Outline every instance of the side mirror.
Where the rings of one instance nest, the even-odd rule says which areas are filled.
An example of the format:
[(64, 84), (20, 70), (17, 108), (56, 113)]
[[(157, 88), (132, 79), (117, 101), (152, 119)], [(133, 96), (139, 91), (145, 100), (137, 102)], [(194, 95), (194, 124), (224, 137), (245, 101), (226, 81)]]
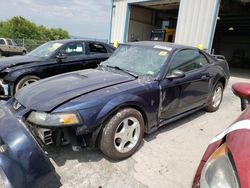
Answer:
[(181, 78), (185, 77), (185, 73), (182, 71), (178, 70), (174, 70), (174, 71), (167, 75), (166, 78), (168, 79), (172, 79)]
[(56, 58), (61, 61), (63, 59), (67, 58), (67, 55), (63, 53), (58, 53), (58, 55), (56, 55)]

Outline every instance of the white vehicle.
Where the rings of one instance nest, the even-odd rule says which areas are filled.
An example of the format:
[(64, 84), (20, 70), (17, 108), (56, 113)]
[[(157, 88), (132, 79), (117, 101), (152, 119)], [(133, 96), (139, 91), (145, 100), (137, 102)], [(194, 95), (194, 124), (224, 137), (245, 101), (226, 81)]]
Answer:
[(13, 39), (0, 38), (0, 57), (2, 56), (6, 56), (21, 55), (25, 55), (27, 52), (27, 50), (23, 47), (18, 46), (15, 41), (11, 40)]

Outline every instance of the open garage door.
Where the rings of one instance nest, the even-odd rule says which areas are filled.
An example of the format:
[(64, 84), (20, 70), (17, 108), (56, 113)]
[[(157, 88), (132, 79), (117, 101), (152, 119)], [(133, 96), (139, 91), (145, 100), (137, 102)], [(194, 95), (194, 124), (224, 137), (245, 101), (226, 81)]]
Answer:
[[(250, 76), (250, 16), (250, 0), (222, 0), (221, 2), (219, 15), (218, 17), (216, 30), (214, 39), (213, 44), (213, 49), (215, 54), (220, 54), (225, 56), (230, 66), (233, 73), (237, 72), (241, 74), (247, 74)], [(249, 71), (246, 73), (246, 69)]]
[(177, 22), (180, 0), (158, 0), (153, 1), (141, 3), (131, 4), (131, 9), (129, 22), (128, 39), (129, 42), (134, 41), (157, 40), (161, 40), (170, 42), (174, 42), (175, 35), (175, 31)]

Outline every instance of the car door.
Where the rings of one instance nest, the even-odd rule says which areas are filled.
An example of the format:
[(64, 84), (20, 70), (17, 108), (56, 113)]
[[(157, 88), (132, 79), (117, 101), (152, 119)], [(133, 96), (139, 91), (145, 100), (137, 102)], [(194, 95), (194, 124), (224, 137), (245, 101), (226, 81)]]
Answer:
[(9, 55), (16, 55), (16, 51), (12, 42), (10, 39), (7, 39), (7, 42)]
[(16, 42), (12, 40), (13, 47), (15, 51), (15, 54), (18, 55), (22, 55), (23, 53), (23, 52), (22, 48), (18, 46)]
[(78, 42), (71, 42), (65, 45), (58, 53), (64, 56), (63, 58), (59, 60), (60, 67), (61, 73), (74, 71), (84, 69), (86, 68), (86, 57), (85, 46), (84, 42), (80, 41)]
[(165, 79), (161, 81), (162, 95), (161, 118), (165, 119), (170, 118), (176, 115), (186, 112), (190, 110), (201, 106), (206, 103), (207, 95), (208, 97), (209, 87), (211, 77), (208, 71), (209, 63), (205, 56), (197, 50), (193, 49), (186, 49), (180, 51), (176, 53), (170, 63), (170, 67), (167, 74), (171, 74), (175, 70), (179, 70), (184, 72), (185, 74), (184, 78), (169, 79)]
[(97, 42), (87, 42), (86, 45), (87, 57), (86, 55), (87, 61), (86, 59), (87, 66), (89, 66), (91, 68), (95, 68), (100, 62), (104, 61), (109, 58), (113, 51), (112, 51), (105, 46), (104, 44)]

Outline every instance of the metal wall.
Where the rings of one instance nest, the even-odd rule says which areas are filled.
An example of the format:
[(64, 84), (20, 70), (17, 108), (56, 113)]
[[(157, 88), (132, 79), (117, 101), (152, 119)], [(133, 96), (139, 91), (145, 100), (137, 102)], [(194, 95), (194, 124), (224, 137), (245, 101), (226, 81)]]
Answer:
[[(211, 50), (212, 43), (219, 9), (220, 0), (181, 0), (178, 18), (177, 28), (175, 42), (177, 43), (195, 46), (199, 44), (203, 44), (206, 49)], [(142, 2), (148, 2), (151, 0), (114, 0), (113, 14), (112, 18), (111, 41), (118, 40), (119, 43), (127, 42), (128, 38), (128, 30), (130, 15), (130, 7), (131, 3)]]
[(114, 42), (114, 40), (118, 40), (119, 43), (122, 43), (126, 41), (126, 38), (124, 38), (125, 32), (129, 19), (129, 9), (128, 4), (126, 0), (115, 0), (114, 2), (112, 20), (111, 38), (111, 42)]
[(177, 43), (189, 45), (193, 46), (197, 46), (199, 44), (203, 44), (206, 49), (211, 50), (211, 47), (213, 39), (216, 23), (219, 7), (220, 0), (181, 0), (178, 18), (176, 37), (175, 42)]

